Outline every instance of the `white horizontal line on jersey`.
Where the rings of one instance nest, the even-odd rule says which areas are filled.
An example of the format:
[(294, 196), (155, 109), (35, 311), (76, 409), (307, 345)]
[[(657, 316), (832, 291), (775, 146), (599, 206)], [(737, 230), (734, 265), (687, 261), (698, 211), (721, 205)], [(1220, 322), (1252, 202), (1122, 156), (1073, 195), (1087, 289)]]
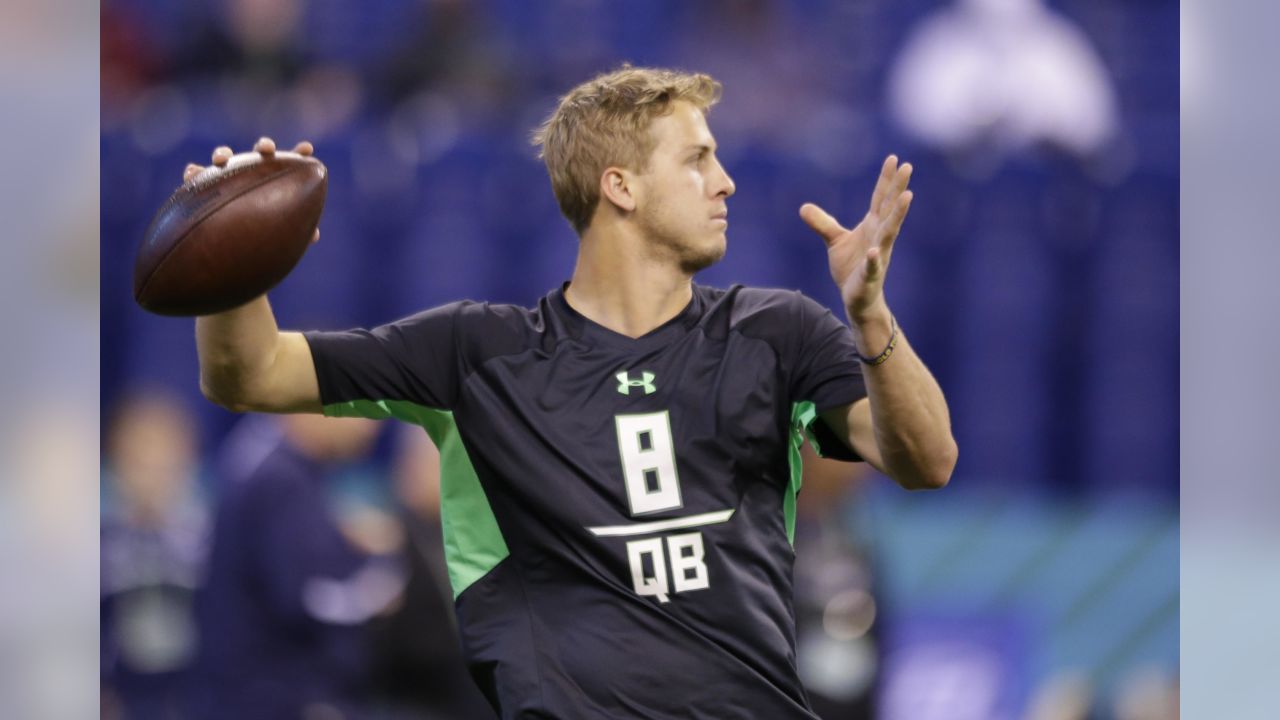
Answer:
[(626, 525), (614, 526), (586, 527), (590, 532), (599, 537), (608, 536), (621, 536), (644, 535), (668, 530), (695, 527), (725, 522), (733, 515), (734, 509), (718, 511), (664, 520)]

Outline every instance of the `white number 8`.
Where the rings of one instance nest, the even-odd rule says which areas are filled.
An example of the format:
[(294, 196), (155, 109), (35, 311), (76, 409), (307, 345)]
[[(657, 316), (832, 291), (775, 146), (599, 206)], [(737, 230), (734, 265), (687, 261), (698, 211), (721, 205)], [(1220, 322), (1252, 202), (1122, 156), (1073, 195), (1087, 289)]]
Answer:
[(663, 411), (658, 413), (615, 416), (617, 435), (629, 505), (632, 516), (646, 514), (683, 507), (681, 497), (668, 412)]

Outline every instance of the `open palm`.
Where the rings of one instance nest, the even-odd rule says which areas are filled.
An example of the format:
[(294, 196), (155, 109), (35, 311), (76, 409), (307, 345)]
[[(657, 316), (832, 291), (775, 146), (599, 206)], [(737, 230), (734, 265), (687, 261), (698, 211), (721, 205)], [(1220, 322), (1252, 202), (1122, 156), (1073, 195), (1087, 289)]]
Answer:
[(833, 279), (840, 289), (843, 301), (851, 319), (856, 320), (884, 306), (883, 283), (895, 242), (914, 195), (907, 188), (912, 170), (910, 163), (899, 164), (896, 155), (890, 155), (884, 162), (866, 215), (853, 229), (847, 229), (821, 208), (809, 202), (800, 208), (801, 217), (822, 237), (827, 247), (830, 271)]

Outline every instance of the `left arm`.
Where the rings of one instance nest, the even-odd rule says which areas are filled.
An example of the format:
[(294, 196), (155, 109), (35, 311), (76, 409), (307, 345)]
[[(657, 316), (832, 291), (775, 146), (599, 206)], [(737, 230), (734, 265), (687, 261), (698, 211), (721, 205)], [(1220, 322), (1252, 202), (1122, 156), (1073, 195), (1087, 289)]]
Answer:
[[(948, 407), (940, 388), (899, 329), (897, 344), (890, 359), (877, 366), (863, 365), (868, 396), (853, 403), (828, 410), (820, 415), (830, 429), (871, 465), (907, 489), (936, 489), (947, 485), (956, 461), (958, 450), (951, 433)], [(865, 328), (861, 335), (868, 340), (855, 339), (860, 349), (870, 346), (876, 354), (887, 345), (890, 335), (890, 322), (887, 318), (872, 328)]]
[[(862, 364), (868, 396), (851, 404), (827, 410), (821, 416), (832, 431), (873, 466), (907, 489), (932, 489), (947, 485), (959, 453), (951, 432), (949, 413), (942, 391), (900, 330), (892, 354), (880, 364)], [(865, 357), (874, 357), (887, 347), (892, 336), (892, 317), (883, 294), (883, 282), (893, 247), (913, 196), (907, 188), (912, 168), (908, 163), (899, 167), (897, 158), (891, 155), (884, 163), (867, 215), (856, 227), (847, 230), (817, 205), (807, 204), (801, 208), (801, 216), (826, 241), (832, 277), (839, 286), (858, 351)]]

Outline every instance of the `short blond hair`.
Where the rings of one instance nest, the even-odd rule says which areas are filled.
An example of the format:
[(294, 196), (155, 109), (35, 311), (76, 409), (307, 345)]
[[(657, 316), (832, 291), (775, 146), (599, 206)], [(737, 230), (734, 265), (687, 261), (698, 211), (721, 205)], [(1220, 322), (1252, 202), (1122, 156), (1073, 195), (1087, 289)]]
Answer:
[(606, 168), (615, 165), (644, 173), (654, 149), (654, 140), (648, 131), (653, 120), (670, 113), (676, 101), (687, 101), (705, 113), (720, 100), (722, 85), (707, 74), (656, 68), (624, 67), (598, 76), (574, 88), (561, 98), (556, 109), (533, 134), (532, 141), (546, 165), (554, 193), (562, 213), (580, 236), (587, 228), (600, 198), (600, 176)]

